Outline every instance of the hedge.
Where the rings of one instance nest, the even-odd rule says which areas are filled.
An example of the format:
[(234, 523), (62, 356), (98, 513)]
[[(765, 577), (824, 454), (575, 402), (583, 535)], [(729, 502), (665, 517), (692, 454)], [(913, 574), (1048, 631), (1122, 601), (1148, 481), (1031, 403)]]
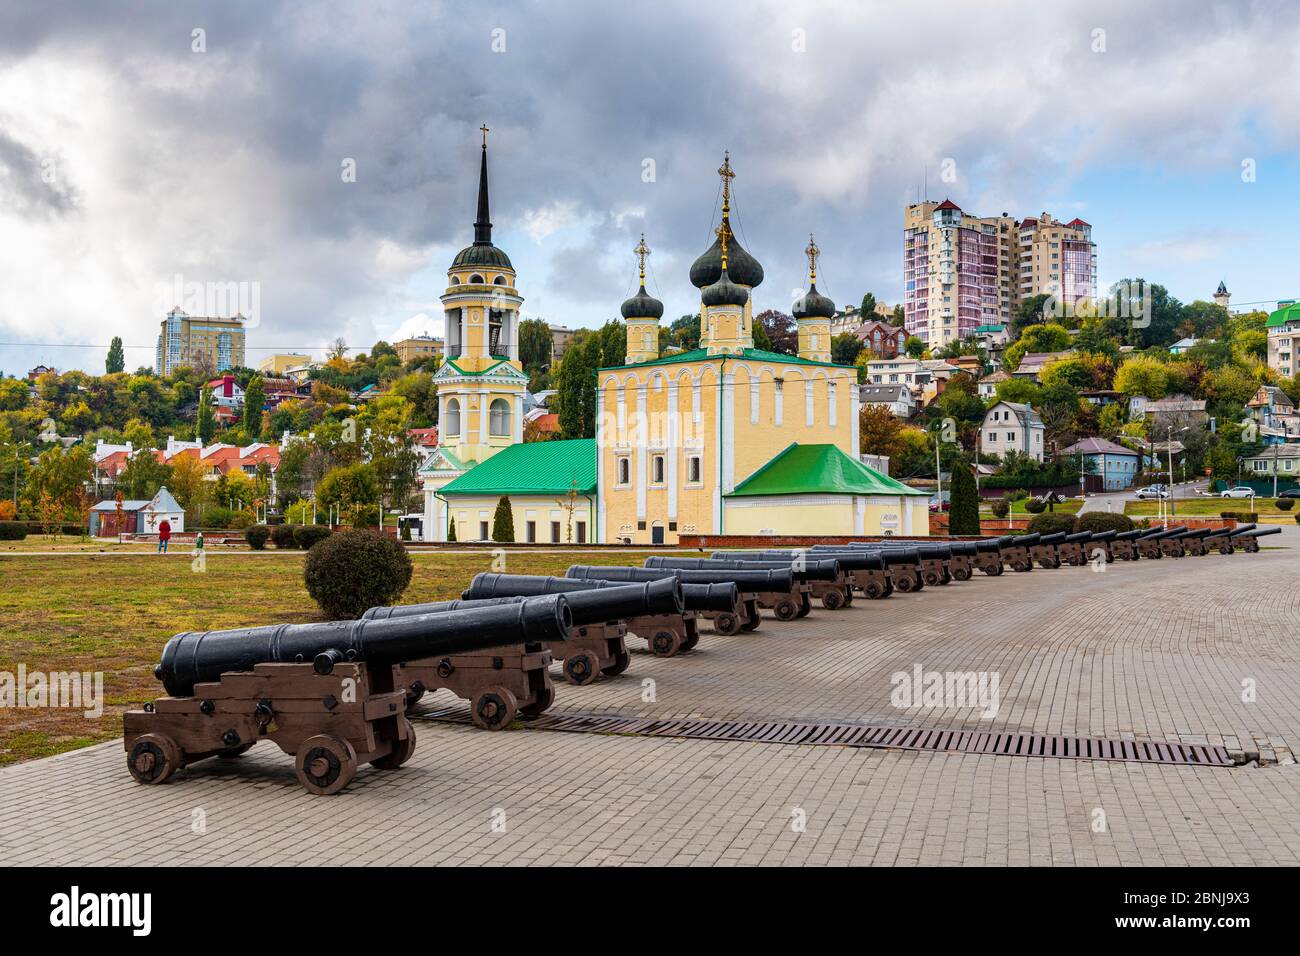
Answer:
[(249, 545), (254, 550), (264, 550), (267, 542), (270, 538), (271, 532), (267, 526), (263, 525), (254, 525), (249, 527), (245, 531), (245, 539)]
[(1072, 533), (1074, 529), (1075, 515), (1060, 513), (1043, 513), (1031, 519), (1027, 527), (1029, 533), (1053, 534), (1059, 532)]
[(23, 540), (27, 537), (28, 531), (27, 527), (23, 522), (15, 521), (0, 521), (0, 540), (16, 541)]
[(1291, 498), (1280, 498), (1275, 501), (1275, 506), (1278, 510), (1285, 511), (1289, 511), (1294, 507), (1295, 499)]
[(1127, 515), (1103, 512), (1091, 512), (1077, 516), (1074, 530), (1078, 532), (1086, 531), (1096, 533), (1113, 530), (1119, 532), (1134, 530), (1134, 521)]
[(1254, 523), (1258, 521), (1258, 513), (1250, 512), (1244, 512), (1224, 511), (1219, 515), (1226, 520), (1234, 520), (1241, 523)]
[(308, 550), (315, 544), (328, 538), (332, 533), (331, 529), (325, 526), (315, 525), (294, 526), (294, 540), (298, 548)]
[(291, 549), (296, 547), (295, 534), (296, 526), (285, 524), (277, 524), (270, 527), (270, 533), (272, 541), (278, 549)]

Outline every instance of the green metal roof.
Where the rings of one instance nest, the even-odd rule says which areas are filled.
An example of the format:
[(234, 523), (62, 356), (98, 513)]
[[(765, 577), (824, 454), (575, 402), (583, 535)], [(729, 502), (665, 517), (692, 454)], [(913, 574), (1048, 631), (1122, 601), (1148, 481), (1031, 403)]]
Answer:
[(744, 359), (789, 364), (815, 366), (834, 368), (852, 368), (852, 366), (845, 366), (806, 359), (797, 356), (750, 348), (744, 349), (742, 354), (735, 354), (711, 356), (705, 348), (675, 354), (644, 362), (628, 365), (605, 367), (600, 370), (607, 370), (688, 363), (726, 358), (731, 359)]
[(499, 366), (508, 362), (508, 359), (502, 356), (490, 356), (495, 360), (494, 364), (480, 371), (472, 371), (464, 369), (458, 364), (455, 359), (449, 359), (444, 363), (444, 367), (449, 366), (454, 369), (456, 373), (463, 376), (474, 377), (490, 374), (496, 370)]
[(579, 494), (594, 494), (596, 485), (596, 449), (595, 438), (564, 441), (545, 441), (510, 445), (446, 485), (441, 491), (441, 495), (566, 495), (576, 485)]
[(766, 464), (739, 484), (727, 497), (818, 493), (828, 494), (927, 496), (926, 492), (909, 487), (862, 464), (832, 444), (795, 444), (790, 445)]
[(986, 332), (1004, 332), (1005, 326), (1001, 324), (987, 324), (978, 326), (974, 331), (975, 333)]
[(1280, 308), (1276, 311), (1271, 313), (1267, 321), (1267, 328), (1273, 328), (1281, 327), (1289, 321), (1300, 321), (1300, 303), (1294, 303)]

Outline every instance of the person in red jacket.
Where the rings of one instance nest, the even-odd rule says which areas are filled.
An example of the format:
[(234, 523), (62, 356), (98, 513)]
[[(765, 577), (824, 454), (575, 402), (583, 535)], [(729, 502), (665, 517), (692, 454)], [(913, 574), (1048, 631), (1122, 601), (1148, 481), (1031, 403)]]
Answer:
[(168, 544), (171, 534), (171, 526), (168, 520), (164, 518), (160, 524), (158, 530), (159, 535), (158, 550), (159, 553), (166, 553)]

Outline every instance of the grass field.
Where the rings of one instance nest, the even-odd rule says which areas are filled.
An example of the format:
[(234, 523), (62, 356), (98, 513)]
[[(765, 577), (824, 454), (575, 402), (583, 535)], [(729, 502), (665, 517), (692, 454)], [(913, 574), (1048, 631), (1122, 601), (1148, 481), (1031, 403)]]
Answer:
[[(1223, 511), (1248, 512), (1253, 508), (1250, 499), (1197, 498), (1187, 499), (1179, 498), (1174, 502), (1175, 515), (1208, 517), (1218, 517)], [(1253, 506), (1262, 519), (1293, 521), (1296, 511), (1282, 512), (1275, 509), (1273, 498), (1256, 498)], [(1154, 500), (1130, 500), (1125, 502), (1125, 513), (1131, 516), (1154, 516), (1159, 513), (1160, 503)]]
[[(166, 640), (176, 632), (276, 623), (307, 622), (322, 619), (303, 584), (301, 552), (209, 552), (204, 573), (192, 572), (189, 554), (136, 554), (115, 545), (110, 552), (48, 556), (0, 555), (0, 671), (15, 674), (21, 662), (29, 672), (84, 671), (103, 672), (105, 705), (103, 717), (87, 718), (75, 710), (0, 708), (0, 765), (61, 752), (120, 736), (122, 711), (163, 694), (151, 671)], [(410, 603), (458, 597), (475, 573), (491, 569), (492, 555), (486, 552), (413, 552), (414, 575), (402, 601)], [(574, 563), (641, 565), (645, 553), (597, 551), (507, 553), (505, 559), (510, 573), (561, 574)]]

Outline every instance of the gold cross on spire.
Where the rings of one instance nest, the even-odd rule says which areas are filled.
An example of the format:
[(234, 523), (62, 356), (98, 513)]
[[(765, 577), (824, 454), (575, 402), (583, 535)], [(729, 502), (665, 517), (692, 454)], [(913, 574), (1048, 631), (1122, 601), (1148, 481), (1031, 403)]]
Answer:
[(815, 282), (816, 270), (816, 261), (820, 254), (820, 250), (817, 246), (814, 239), (813, 234), (810, 233), (810, 241), (808, 246), (804, 251), (809, 260), (810, 274), (810, 282)]
[(638, 256), (641, 285), (644, 286), (646, 257), (649, 256), (651, 251), (645, 242), (644, 232), (642, 233), (639, 244), (635, 247), (634, 252)]
[(485, 124), (480, 127), (483, 138), (482, 148), (485, 150), (486, 146), (487, 135), (490, 130)]
[(724, 164), (719, 168), (718, 173), (722, 178), (723, 190), (723, 207), (724, 213), (729, 211), (729, 204), (731, 180), (735, 178), (735, 174), (730, 162), (729, 155), (729, 151), (724, 151)]

